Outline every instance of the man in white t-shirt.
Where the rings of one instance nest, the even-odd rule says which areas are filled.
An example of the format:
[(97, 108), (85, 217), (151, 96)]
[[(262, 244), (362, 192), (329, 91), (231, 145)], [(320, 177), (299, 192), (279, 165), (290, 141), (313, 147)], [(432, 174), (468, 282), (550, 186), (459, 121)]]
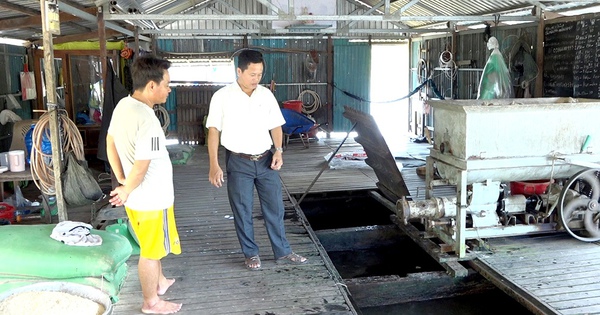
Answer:
[(170, 91), (169, 61), (150, 56), (140, 56), (132, 64), (133, 94), (121, 100), (114, 110), (106, 138), (108, 159), (115, 177), (121, 185), (111, 191), (111, 204), (118, 206), (124, 205), (129, 219), (140, 246), (140, 256), (138, 264), (138, 270), (143, 296), (142, 312), (148, 314), (170, 314), (178, 312), (183, 305), (166, 301), (160, 298), (175, 281), (164, 276), (162, 270), (161, 259), (170, 253), (181, 254), (180, 242), (175, 222), (173, 206), (174, 202), (173, 174), (171, 162), (165, 144), (165, 136), (160, 123), (153, 110), (154, 105), (165, 103)]
[[(209, 180), (215, 187), (221, 187), (224, 182), (224, 175), (218, 161), (218, 153), (219, 141), (226, 149), (227, 188), (229, 200), (234, 216), (234, 223), (245, 261), (246, 268), (250, 270), (259, 270), (261, 266), (258, 246), (254, 239), (253, 220), (252, 213), (255, 187), (259, 196), (261, 208), (274, 256), (278, 263), (305, 263), (307, 259), (293, 252), (285, 235), (284, 220), (284, 209), (281, 182), (277, 172), (283, 164), (282, 151), (282, 143), (283, 135), (281, 127), (285, 122), (275, 97), (267, 88), (259, 85), (264, 69), (264, 61), (261, 53), (254, 50), (244, 50), (238, 55), (237, 81), (220, 89), (212, 96), (206, 126), (209, 130), (208, 137), (208, 148), (210, 163)], [(273, 144), (275, 148), (274, 154), (271, 150)]]

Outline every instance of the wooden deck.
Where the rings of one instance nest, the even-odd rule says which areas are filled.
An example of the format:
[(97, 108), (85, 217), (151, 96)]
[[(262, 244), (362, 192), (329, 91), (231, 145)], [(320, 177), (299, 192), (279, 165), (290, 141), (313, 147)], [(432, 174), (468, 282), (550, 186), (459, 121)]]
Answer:
[[(288, 238), (294, 251), (309, 258), (309, 263), (298, 266), (283, 266), (275, 264), (274, 259), (256, 200), (255, 205), (255, 227), (256, 239), (261, 249), (262, 271), (247, 271), (243, 265), (243, 258), (235, 232), (232, 220), (226, 217), (232, 215), (227, 198), (226, 188), (214, 188), (208, 181), (208, 156), (204, 147), (198, 147), (187, 165), (174, 165), (175, 199), (176, 216), (183, 252), (180, 256), (170, 255), (163, 260), (163, 268), (166, 276), (176, 278), (176, 282), (166, 295), (165, 299), (184, 304), (179, 314), (277, 314), (357, 314), (346, 287), (311, 229), (307, 227), (306, 220), (287, 192), (283, 194), (286, 207), (285, 224)], [(311, 170), (311, 163), (317, 163), (319, 146), (315, 144), (306, 150), (300, 145), (291, 145), (284, 157), (285, 167), (281, 175), (287, 187), (297, 193), (303, 192), (318, 170)], [(140, 314), (142, 298), (137, 272), (137, 256), (132, 256), (128, 262), (130, 268), (128, 278), (120, 293), (113, 314), (118, 315)], [(333, 188), (332, 181), (337, 182), (335, 190), (372, 189), (375, 183), (368, 170), (354, 170), (327, 174), (312, 191), (329, 191)], [(343, 184), (352, 182), (348, 187)]]
[(566, 233), (553, 235), (533, 237), (519, 237), (490, 239), (488, 243), (491, 249), (491, 253), (478, 255), (477, 259), (471, 262), (472, 267), (522, 304), (535, 314), (600, 314), (600, 266), (597, 262), (600, 257), (600, 246), (596, 243), (586, 243), (575, 239)]
[[(216, 189), (207, 181), (208, 159), (205, 147), (198, 147), (188, 165), (174, 167), (176, 199), (176, 215), (184, 254), (177, 256), (169, 256), (163, 260), (163, 268), (167, 277), (174, 277), (178, 280), (166, 295), (166, 299), (184, 304), (179, 314), (337, 314), (359, 314), (345, 285), (300, 210), (296, 200), (307, 191), (318, 194), (326, 192), (376, 189), (377, 177), (370, 168), (326, 169), (325, 155), (336, 150), (340, 140), (322, 140), (305, 148), (299, 143), (291, 143), (284, 155), (284, 166), (280, 174), (285, 188), (283, 197), (286, 207), (285, 227), (293, 250), (310, 258), (309, 264), (298, 266), (281, 266), (274, 263), (273, 256), (258, 208), (255, 207), (255, 232), (262, 251), (263, 270), (247, 271), (243, 266), (243, 259), (235, 233), (232, 220), (225, 217), (231, 215), (225, 188)], [(488, 240), (492, 251), (469, 262), (471, 266), (535, 314), (569, 314), (600, 313), (600, 268), (594, 263), (600, 256), (600, 248), (597, 244), (583, 243), (565, 234), (546, 236), (501, 238)], [(129, 276), (121, 292), (113, 314), (118, 315), (140, 314), (141, 296), (137, 273), (137, 256), (133, 256), (128, 262), (130, 267)], [(414, 167), (406, 167), (401, 172), (413, 199), (424, 199), (424, 178), (416, 174)], [(350, 139), (340, 148), (340, 152), (360, 151), (362, 147)], [(423, 151), (423, 144), (411, 144), (410, 150)], [(442, 187), (442, 194), (454, 194), (452, 187)], [(415, 157), (418, 164), (421, 157)]]

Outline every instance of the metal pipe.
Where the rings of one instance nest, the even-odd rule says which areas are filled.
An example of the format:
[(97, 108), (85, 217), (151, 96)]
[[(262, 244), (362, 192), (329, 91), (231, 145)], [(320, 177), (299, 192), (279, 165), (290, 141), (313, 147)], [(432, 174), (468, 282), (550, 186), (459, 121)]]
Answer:
[(455, 217), (457, 212), (456, 203), (456, 197), (447, 198), (445, 197), (435, 197), (430, 199), (418, 201), (407, 201), (404, 197), (396, 202), (398, 216), (407, 224), (409, 219), (419, 219), (423, 218), (432, 219), (438, 219), (448, 217)]

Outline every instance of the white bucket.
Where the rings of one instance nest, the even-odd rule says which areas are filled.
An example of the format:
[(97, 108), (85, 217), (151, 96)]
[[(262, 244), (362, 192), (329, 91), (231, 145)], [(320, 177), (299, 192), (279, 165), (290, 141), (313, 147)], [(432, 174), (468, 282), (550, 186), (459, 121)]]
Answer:
[(8, 154), (9, 164), (9, 168), (11, 172), (20, 172), (25, 170), (25, 154), (24, 150), (16, 150), (12, 151), (9, 151)]

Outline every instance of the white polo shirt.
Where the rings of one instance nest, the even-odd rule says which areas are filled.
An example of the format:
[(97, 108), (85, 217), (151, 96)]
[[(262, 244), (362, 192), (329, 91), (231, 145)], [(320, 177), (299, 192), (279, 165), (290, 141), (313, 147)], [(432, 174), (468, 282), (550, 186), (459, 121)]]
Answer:
[(277, 101), (269, 89), (259, 85), (250, 96), (243, 92), (238, 83), (235, 82), (218, 90), (212, 97), (206, 127), (214, 127), (221, 132), (221, 144), (231, 152), (250, 154), (259, 154), (271, 148), (273, 143), (270, 134), (270, 130), (284, 124), (285, 122)]
[(129, 96), (120, 101), (114, 110), (108, 132), (114, 139), (117, 151), (126, 177), (131, 171), (135, 160), (151, 160), (148, 170), (141, 184), (131, 192), (125, 205), (130, 208), (138, 211), (166, 209), (174, 204), (173, 172), (172, 166), (166, 146), (166, 139), (160, 123), (153, 110), (149, 106)]

